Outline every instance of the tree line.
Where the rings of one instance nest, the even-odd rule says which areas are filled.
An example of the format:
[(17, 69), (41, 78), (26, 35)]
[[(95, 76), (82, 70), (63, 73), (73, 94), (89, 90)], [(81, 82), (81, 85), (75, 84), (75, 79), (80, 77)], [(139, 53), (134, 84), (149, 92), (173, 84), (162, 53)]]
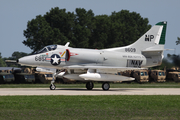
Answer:
[(0, 67), (11, 67), (9, 66), (13, 67), (17, 67), (19, 65), (12, 63), (5, 63), (5, 60), (15, 60), (15, 61), (20, 58), (26, 56), (30, 54), (22, 52), (14, 51), (16, 52), (13, 52), (11, 57), (5, 58), (7, 57), (2, 58), (1, 53), (0, 51)]
[(74, 12), (66, 12), (66, 9), (59, 9), (58, 7), (54, 7), (48, 12), (44, 15), (39, 15), (35, 18), (27, 22), (27, 30), (24, 30), (24, 35), (27, 39), (23, 41), (23, 44), (29, 47), (34, 52), (39, 50), (47, 45), (54, 44), (59, 44), (63, 45), (67, 42), (71, 42), (70, 47), (86, 48), (99, 49), (107, 48), (124, 46), (132, 43), (135, 41), (147, 31), (152, 27), (148, 24), (149, 22), (148, 18), (141, 17), (139, 13), (134, 12), (130, 12), (127, 10), (122, 10), (118, 12), (114, 12), (110, 15), (97, 15), (95, 16), (92, 10), (86, 10), (83, 8), (76, 8)]
[[(23, 44), (30, 48), (33, 53), (39, 50), (45, 46), (53, 44), (59, 44), (63, 45), (70, 41), (70, 47), (86, 48), (99, 49), (115, 47), (125, 46), (130, 44), (136, 41), (140, 37), (147, 31), (151, 28), (148, 18), (144, 18), (140, 16), (140, 14), (135, 12), (131, 12), (127, 10), (122, 10), (118, 12), (112, 12), (111, 15), (97, 15), (95, 16), (92, 10), (86, 10), (83, 8), (76, 8), (74, 12), (67, 12), (66, 9), (59, 9), (58, 7), (54, 7), (48, 12), (44, 15), (38, 15), (33, 19), (27, 22), (27, 29), (23, 33), (26, 39), (23, 40)], [(11, 60), (16, 60), (21, 57), (28, 55), (28, 53), (21, 52), (15, 51), (10, 58), (2, 58), (1, 53), (0, 54), (0, 67), (6, 66), (4, 61), (8, 59)], [(161, 68), (166, 65), (173, 66), (167, 59), (164, 59)], [(172, 60), (179, 61), (176, 59), (180, 57), (172, 55), (167, 56)], [(177, 45), (180, 44), (180, 39), (179, 36), (176, 42)]]

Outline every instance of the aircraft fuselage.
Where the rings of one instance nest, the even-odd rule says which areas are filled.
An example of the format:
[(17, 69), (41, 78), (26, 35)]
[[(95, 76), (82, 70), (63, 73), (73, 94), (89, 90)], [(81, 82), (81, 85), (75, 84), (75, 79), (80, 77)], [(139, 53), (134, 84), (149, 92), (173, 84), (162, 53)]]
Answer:
[(145, 67), (146, 65), (146, 58), (144, 55), (140, 54), (136, 54), (124, 52), (116, 52), (100, 50), (88, 49), (69, 48), (67, 49), (59, 49), (52, 51), (47, 52), (33, 55), (29, 56), (19, 59), (19, 61), (21, 64), (33, 66), (35, 67), (38, 66), (53, 68), (59, 69), (60, 68), (64, 66), (75, 65), (84, 65), (82, 64), (105, 66), (127, 67)]

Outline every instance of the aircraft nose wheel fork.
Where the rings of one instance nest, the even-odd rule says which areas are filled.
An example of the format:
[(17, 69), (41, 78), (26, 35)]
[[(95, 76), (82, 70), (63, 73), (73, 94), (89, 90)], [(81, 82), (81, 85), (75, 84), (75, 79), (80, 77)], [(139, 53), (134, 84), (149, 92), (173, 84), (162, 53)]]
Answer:
[(55, 90), (56, 88), (57, 87), (53, 84), (50, 85), (50, 90)]
[(106, 82), (102, 84), (102, 89), (106, 91), (109, 90), (110, 86), (109, 83)]

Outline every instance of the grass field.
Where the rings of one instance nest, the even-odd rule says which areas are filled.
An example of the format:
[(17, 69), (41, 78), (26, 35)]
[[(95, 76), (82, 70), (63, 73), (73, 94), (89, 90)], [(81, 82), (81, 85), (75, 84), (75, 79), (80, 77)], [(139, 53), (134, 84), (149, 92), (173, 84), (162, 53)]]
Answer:
[(155, 120), (171, 120), (180, 119), (179, 112), (180, 114), (180, 96), (137, 96), (119, 95), (115, 96), (110, 96), (0, 96), (0, 120), (19, 120), (23, 119), (30, 120), (34, 119), (35, 120), (41, 120), (52, 119), (56, 120), (73, 119), (99, 119), (112, 119), (118, 119), (116, 120), (125, 119), (130, 119), (135, 120), (139, 119), (144, 120), (144, 119)]
[[(170, 82), (166, 82), (164, 83), (145, 83), (141, 84), (137, 83), (128, 83), (130, 84), (124, 83), (110, 83), (110, 87), (113, 88), (180, 88), (180, 83)], [(49, 88), (50, 84), (0, 84), (0, 88)], [(83, 85), (83, 83), (81, 84), (55, 84), (57, 88), (85, 88), (85, 82)], [(102, 84), (100, 83), (95, 83), (94, 86), (96, 88), (101, 88), (102, 86)]]
[[(135, 120), (142, 120), (146, 119), (151, 120), (180, 120), (180, 95), (169, 95), (165, 96), (161, 95), (147, 95), (149, 96), (143, 95), (144, 96), (138, 95), (118, 95), (96, 96), (64, 96), (58, 95), (56, 96), (0, 96), (0, 120), (32, 120), (32, 119), (36, 120), (57, 119), (55, 120), (74, 119), (99, 119), (111, 119), (124, 120), (128, 119)], [(175, 83), (151, 83), (139, 84), (135, 83), (127, 84), (126, 83), (110, 84), (112, 88), (180, 88), (180, 83)], [(0, 88), (44, 88), (49, 87), (49, 84), (0, 84)], [(56, 84), (57, 88), (85, 88), (85, 84)], [(101, 83), (95, 84), (95, 88), (101, 88)]]

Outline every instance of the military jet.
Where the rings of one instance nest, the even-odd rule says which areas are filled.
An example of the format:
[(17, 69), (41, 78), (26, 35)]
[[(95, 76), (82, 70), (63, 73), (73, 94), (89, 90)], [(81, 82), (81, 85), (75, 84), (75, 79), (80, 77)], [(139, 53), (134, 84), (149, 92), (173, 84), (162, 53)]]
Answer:
[(103, 90), (109, 90), (110, 86), (109, 83), (116, 81), (131, 81), (135, 79), (133, 78), (120, 75), (116, 74), (120, 71), (132, 70), (141, 69), (154, 66), (160, 65), (162, 61), (165, 41), (166, 30), (167, 22), (160, 22), (155, 25), (135, 42), (133, 44), (126, 46), (106, 49), (96, 50), (98, 49), (93, 49), (75, 48), (69, 47), (69, 42), (65, 45), (50, 45), (45, 47), (41, 50), (35, 54), (18, 59), (17, 62), (22, 65), (37, 67), (47, 68), (58, 69), (54, 74), (53, 80), (51, 82), (50, 89), (54, 91), (56, 87), (54, 84), (55, 78), (59, 73), (64, 78), (69, 79), (86, 81), (86, 87), (88, 90), (92, 90), (94, 86), (93, 81), (98, 81), (103, 82), (102, 87)]

